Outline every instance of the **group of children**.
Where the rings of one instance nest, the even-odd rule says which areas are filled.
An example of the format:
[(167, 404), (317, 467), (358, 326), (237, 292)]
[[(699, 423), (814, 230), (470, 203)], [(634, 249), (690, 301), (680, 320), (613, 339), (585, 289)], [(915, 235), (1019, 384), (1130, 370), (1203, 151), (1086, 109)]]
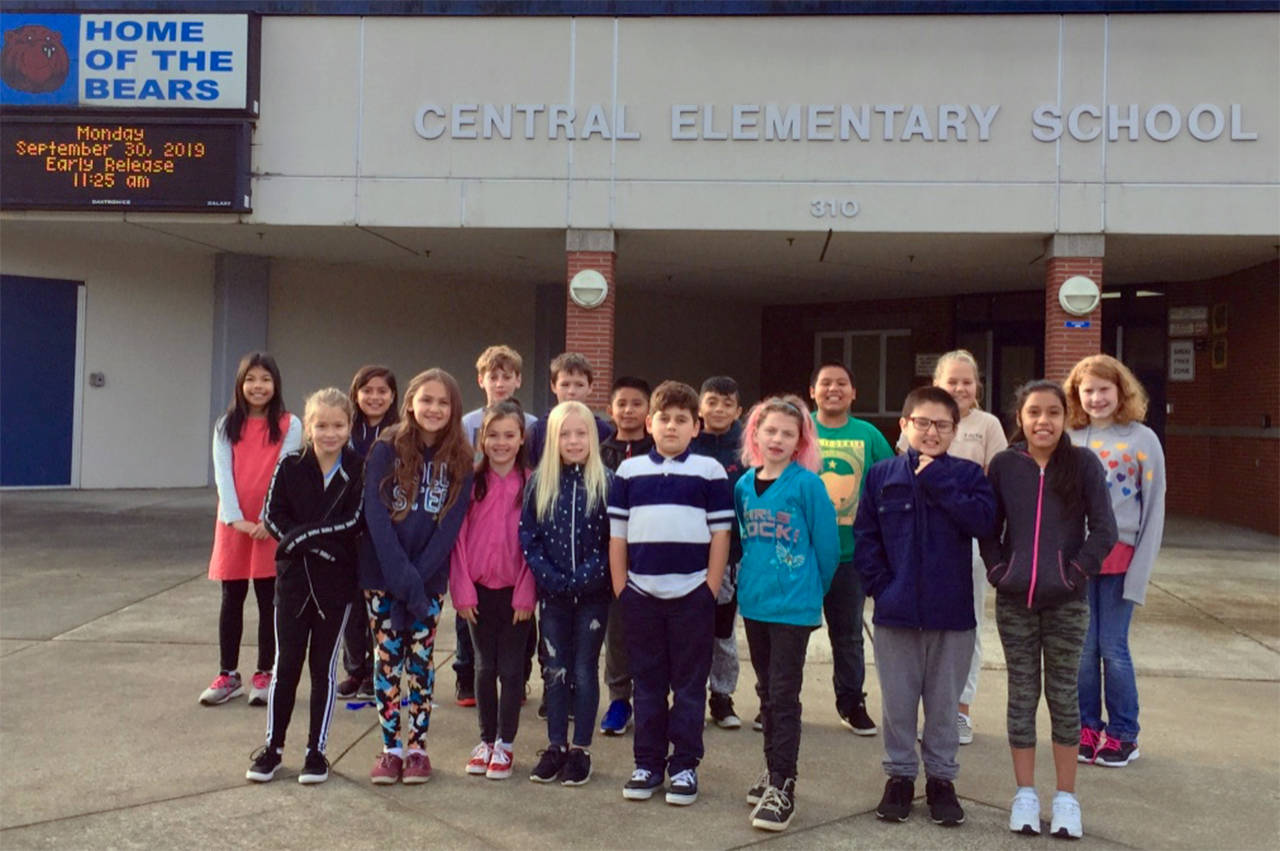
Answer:
[[(746, 794), (754, 828), (783, 831), (794, 817), (804, 663), (809, 636), (826, 618), (834, 655), (833, 680), (838, 716), (855, 734), (875, 735), (863, 693), (862, 608), (872, 596), (887, 780), (878, 816), (906, 821), (921, 760), (931, 820), (949, 826), (965, 821), (955, 790), (958, 746), (973, 739), (969, 712), (980, 667), (984, 580), (997, 589), (996, 620), (1009, 668), (1008, 734), (1017, 786), (1009, 825), (1014, 832), (1039, 833), (1039, 804), (1034, 787), (1035, 723), (1043, 664), (1057, 778), (1051, 833), (1083, 835), (1074, 786), (1076, 761), (1123, 766), (1137, 757), (1137, 692), (1126, 640), (1134, 604), (1141, 604), (1162, 532), (1164, 476), (1160, 443), (1144, 424), (1146, 394), (1124, 365), (1103, 354), (1080, 362), (1064, 385), (1035, 381), (1018, 390), (1012, 446), (1006, 446), (997, 418), (980, 410), (978, 364), (963, 350), (942, 356), (931, 387), (913, 389), (903, 405), (898, 456), (875, 427), (850, 415), (855, 380), (846, 364), (822, 364), (809, 381), (814, 412), (796, 395), (769, 396), (744, 419), (737, 383), (722, 375), (692, 386), (622, 377), (613, 383), (607, 422), (586, 407), (592, 368), (583, 356), (565, 352), (550, 365), (556, 406), (536, 420), (519, 407), (522, 359), (507, 346), (492, 346), (476, 362), (487, 405), (463, 416), (460, 387), (448, 372), (432, 368), (413, 377), (402, 400), (386, 367), (363, 367), (346, 393), (329, 387), (309, 395), (301, 422), (284, 411), (279, 369), (265, 352), (243, 358), (228, 411), (215, 427), (214, 459), (219, 505), (210, 577), (222, 581), (221, 670), (200, 701), (213, 706), (244, 693), (237, 666), (243, 603), (252, 579), (260, 611), (259, 657), (249, 702), (268, 704), (267, 738), (245, 776), (260, 783), (276, 776), (304, 659), (311, 672), (311, 723), (300, 783), (327, 780), (325, 746), (335, 695), (373, 699), (384, 744), (370, 774), (373, 783), (425, 783), (433, 771), (425, 748), (434, 685), (433, 646), (446, 589), (459, 623), (458, 702), (478, 708), (480, 736), (464, 771), (498, 780), (513, 774), (513, 748), (535, 648), (542, 672), (547, 739), (529, 779), (575, 787), (592, 777), (590, 749), (600, 702), (599, 656), (606, 649), (604, 734), (621, 735), (634, 723), (634, 770), (622, 789), (624, 798), (643, 801), (662, 788), (670, 805), (696, 802), (706, 709), (720, 727), (741, 726), (731, 698), (739, 678), (735, 620), (740, 608), (755, 676), (766, 768)], [(349, 676), (337, 683), (340, 642)], [(409, 731), (401, 738), (401, 705), (408, 708)]]

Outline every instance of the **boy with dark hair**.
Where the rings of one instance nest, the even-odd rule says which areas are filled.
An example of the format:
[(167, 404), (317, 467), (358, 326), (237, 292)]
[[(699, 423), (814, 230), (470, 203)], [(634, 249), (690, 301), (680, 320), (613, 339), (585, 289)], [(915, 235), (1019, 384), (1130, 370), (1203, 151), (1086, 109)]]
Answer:
[[(549, 368), (551, 389), (558, 403), (569, 401), (579, 401), (586, 404), (591, 390), (593, 372), (588, 360), (584, 355), (574, 352), (564, 352), (552, 360)], [(546, 428), (546, 415), (527, 429), (526, 446), (531, 467), (536, 469), (545, 448)], [(613, 430), (607, 420), (595, 415), (599, 441), (603, 444)]]
[(927, 781), (926, 796), (932, 821), (947, 826), (962, 824), (965, 817), (955, 792), (959, 735), (953, 709), (966, 682), (976, 626), (970, 541), (990, 535), (996, 516), (995, 496), (979, 464), (947, 454), (961, 416), (956, 402), (946, 390), (930, 386), (915, 389), (907, 396), (900, 424), (910, 446), (905, 453), (874, 465), (867, 474), (854, 530), (857, 542), (854, 561), (868, 594), (874, 598), (874, 650), (882, 693), (886, 786), (876, 814), (882, 819), (901, 822), (909, 818), (920, 757), (916, 754), (917, 706), (923, 701), (925, 718), (920, 740)]
[[(739, 531), (736, 522), (731, 529), (730, 551), (724, 577), (717, 598), (712, 665), (709, 684), (710, 689), (709, 710), (713, 721), (722, 729), (738, 729), (742, 724), (735, 711), (732, 698), (738, 680), (739, 666), (735, 625), (737, 610), (736, 585), (737, 571), (742, 552)], [(731, 492), (746, 469), (741, 459), (742, 425), (739, 421), (742, 407), (738, 384), (730, 376), (712, 376), (701, 385), (699, 401), (700, 429), (690, 446), (691, 452), (715, 458), (725, 470)]]
[(635, 719), (634, 745), (635, 769), (623, 790), (624, 799), (647, 800), (663, 783), (664, 773), (672, 779), (665, 801), (674, 805), (691, 805), (698, 796), (696, 768), (704, 753), (702, 738), (713, 643), (715, 600), (724, 572), (734, 511), (726, 474), (714, 459), (690, 453), (689, 444), (698, 431), (698, 394), (686, 384), (666, 380), (652, 394), (647, 426), (656, 446), (646, 455), (633, 457), (620, 464), (608, 499), (611, 525), (610, 560), (614, 591), (621, 608), (634, 687)]
[[(650, 385), (642, 379), (631, 376), (619, 376), (612, 385), (610, 410), (615, 428), (614, 434), (601, 444), (601, 457), (606, 467), (615, 472), (624, 460), (648, 453), (653, 447), (653, 440), (646, 430), (646, 418), (649, 411)], [(621, 612), (616, 600), (610, 609), (605, 642), (605, 682), (609, 692), (610, 701), (601, 721), (600, 730), (606, 736), (622, 736), (630, 726), (632, 713), (631, 701), (632, 683), (628, 666)]]
[(837, 712), (843, 724), (857, 735), (872, 736), (878, 731), (866, 710), (864, 686), (863, 612), (865, 596), (859, 576), (853, 564), (855, 550), (853, 528), (860, 495), (867, 471), (878, 461), (892, 458), (894, 454), (886, 439), (873, 425), (849, 415), (857, 393), (852, 372), (843, 362), (828, 362), (820, 365), (812, 375), (809, 392), (816, 405), (814, 416), (823, 461), (820, 475), (835, 507), (841, 548), (840, 563), (823, 604), (833, 656), (833, 680)]

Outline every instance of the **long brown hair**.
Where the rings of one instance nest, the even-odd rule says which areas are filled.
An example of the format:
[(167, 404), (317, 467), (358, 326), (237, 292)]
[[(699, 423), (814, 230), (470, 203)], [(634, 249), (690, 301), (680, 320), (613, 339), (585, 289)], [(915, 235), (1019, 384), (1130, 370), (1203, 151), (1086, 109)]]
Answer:
[(382, 378), (387, 384), (392, 394), (392, 400), (380, 424), (384, 429), (399, 421), (399, 396), (395, 375), (388, 367), (380, 365), (364, 365), (356, 372), (351, 383), (348, 395), (355, 411), (353, 423), (353, 427), (366, 421), (365, 415), (359, 406), (358, 391), (375, 378)]
[[(401, 403), (399, 423), (384, 432), (380, 439), (388, 441), (394, 449), (396, 460), (392, 472), (380, 483), (379, 490), (394, 522), (401, 522), (410, 512), (422, 485), (421, 476), (425, 450), (429, 445), (426, 434), (413, 415), (413, 401), (419, 391), (426, 383), (434, 381), (443, 385), (449, 400), (450, 410), (448, 423), (434, 444), (433, 462), (448, 481), (448, 494), (438, 516), (446, 515), (457, 501), (464, 480), (472, 467), (474, 451), (466, 437), (461, 424), (462, 407), (460, 387), (455, 379), (444, 369), (432, 368), (415, 375), (409, 383)], [(396, 489), (403, 495), (403, 503), (393, 497)]]
[(256, 367), (264, 368), (272, 377), (274, 393), (267, 406), (266, 421), (270, 443), (279, 444), (283, 437), (280, 422), (286, 412), (280, 371), (274, 358), (266, 352), (254, 351), (243, 355), (237, 370), (232, 398), (222, 423), (223, 431), (230, 444), (235, 445), (240, 441), (243, 426), (249, 415), (250, 406), (244, 394), (243, 386), (249, 370)]

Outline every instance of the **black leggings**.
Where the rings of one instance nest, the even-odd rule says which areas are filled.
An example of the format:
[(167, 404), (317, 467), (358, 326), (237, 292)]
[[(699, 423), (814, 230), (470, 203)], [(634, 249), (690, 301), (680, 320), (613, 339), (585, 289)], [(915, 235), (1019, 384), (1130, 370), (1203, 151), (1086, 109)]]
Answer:
[[(219, 625), (220, 663), (221, 669), (228, 672), (238, 670), (240, 645), (243, 629), (243, 608), (248, 592), (249, 580), (223, 580)], [(257, 600), (259, 617), (257, 671), (272, 671), (275, 649), (275, 640), (273, 626), (273, 604), (275, 577), (253, 579), (254, 592)]]
[[(497, 738), (509, 745), (514, 742), (518, 728), (521, 701), (524, 695), (523, 667), (528, 663), (526, 648), (532, 619), (513, 624), (512, 588), (492, 589), (476, 584), (477, 602), (477, 621), (469, 627), (474, 653), (475, 675), (475, 690), (482, 741), (492, 744)], [(501, 695), (497, 687), (501, 682)]]

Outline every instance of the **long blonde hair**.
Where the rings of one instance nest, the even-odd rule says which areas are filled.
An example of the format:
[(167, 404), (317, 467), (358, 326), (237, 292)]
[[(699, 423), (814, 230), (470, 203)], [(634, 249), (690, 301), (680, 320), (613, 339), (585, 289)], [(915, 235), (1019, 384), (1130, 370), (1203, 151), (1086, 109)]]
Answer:
[(586, 491), (586, 509), (589, 514), (595, 512), (608, 501), (608, 478), (600, 456), (599, 439), (594, 417), (585, 404), (575, 401), (559, 403), (548, 415), (545, 446), (535, 474), (535, 506), (537, 519), (543, 523), (553, 516), (560, 489), (560, 478), (563, 465), (559, 449), (559, 438), (565, 419), (574, 415), (579, 416), (588, 427), (588, 454), (583, 466), (583, 474)]

